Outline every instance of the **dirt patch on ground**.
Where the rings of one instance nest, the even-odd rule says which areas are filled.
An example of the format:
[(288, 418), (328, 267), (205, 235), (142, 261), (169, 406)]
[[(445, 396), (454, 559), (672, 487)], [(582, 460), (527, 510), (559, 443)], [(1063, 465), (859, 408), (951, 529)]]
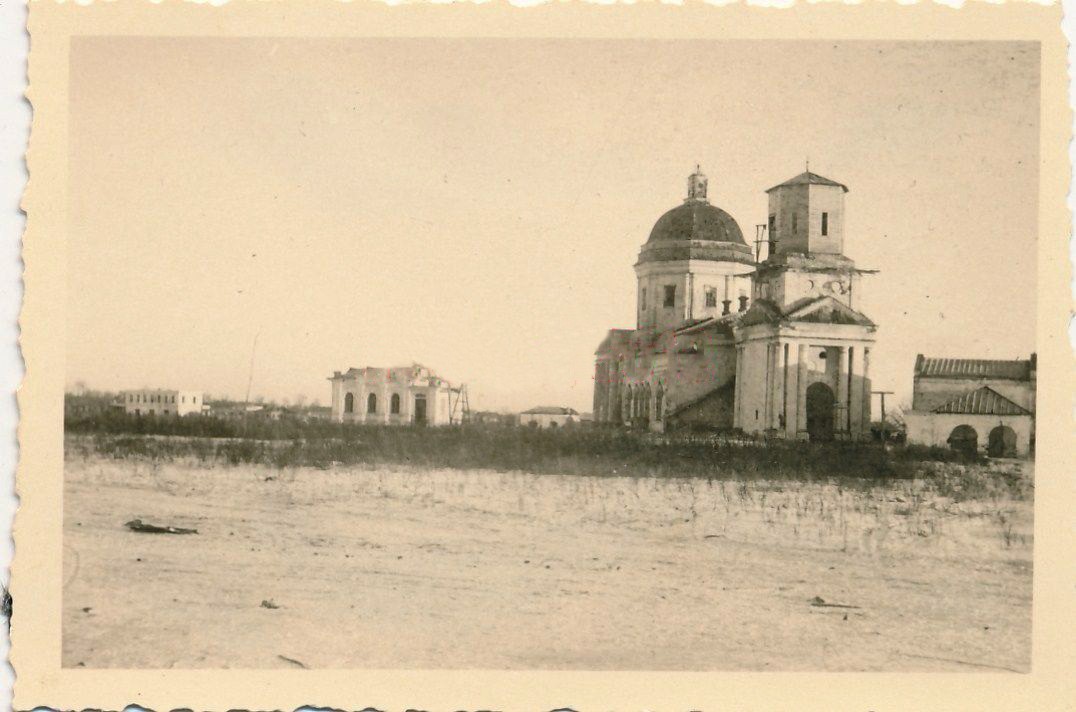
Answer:
[[(877, 488), (818, 484), (535, 475), (478, 471), (412, 471), (216, 466), (75, 455), (65, 465), (63, 663), (64, 667), (200, 668), (389, 668), (779, 670), (1028, 670), (1030, 666), (1032, 503), (995, 498), (955, 502), (916, 480)], [(134, 532), (123, 524), (133, 519), (198, 531), (186, 536)]]

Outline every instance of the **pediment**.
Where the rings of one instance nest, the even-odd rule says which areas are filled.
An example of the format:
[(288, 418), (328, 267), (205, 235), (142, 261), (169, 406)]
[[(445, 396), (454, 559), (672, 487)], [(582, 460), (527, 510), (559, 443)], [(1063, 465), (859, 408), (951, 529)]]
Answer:
[(831, 296), (821, 297), (806, 304), (795, 305), (783, 316), (786, 320), (795, 322), (846, 324), (869, 326), (875, 325), (869, 318)]

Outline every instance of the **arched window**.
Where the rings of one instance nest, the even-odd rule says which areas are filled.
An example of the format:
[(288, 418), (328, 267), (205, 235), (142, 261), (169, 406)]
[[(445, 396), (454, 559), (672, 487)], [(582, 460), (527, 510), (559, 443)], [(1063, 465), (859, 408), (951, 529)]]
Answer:
[(377, 411), (377, 399), (376, 394), (372, 393), (368, 395), (367, 404), (367, 414), (375, 414)]
[(390, 412), (395, 415), (400, 413), (400, 406), (401, 402), (399, 394), (393, 393), (390, 400)]
[(344, 413), (354, 413), (354, 395), (351, 393), (347, 393), (344, 400)]

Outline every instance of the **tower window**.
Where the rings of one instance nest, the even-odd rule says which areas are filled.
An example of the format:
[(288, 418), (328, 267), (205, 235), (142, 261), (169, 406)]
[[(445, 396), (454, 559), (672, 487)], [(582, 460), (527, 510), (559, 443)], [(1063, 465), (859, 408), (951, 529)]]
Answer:
[(717, 307), (717, 292), (715, 287), (705, 287), (705, 303), (706, 307)]
[(676, 285), (664, 285), (664, 307), (671, 307), (675, 306)]
[(641, 308), (645, 310), (647, 306), (647, 291), (646, 287), (642, 287), (640, 294), (640, 304)]
[(823, 212), (821, 216), (821, 236), (828, 236), (828, 212)]
[(798, 223), (797, 218), (797, 214), (793, 213), (792, 218), (792, 233), (796, 233), (798, 229), (797, 226)]

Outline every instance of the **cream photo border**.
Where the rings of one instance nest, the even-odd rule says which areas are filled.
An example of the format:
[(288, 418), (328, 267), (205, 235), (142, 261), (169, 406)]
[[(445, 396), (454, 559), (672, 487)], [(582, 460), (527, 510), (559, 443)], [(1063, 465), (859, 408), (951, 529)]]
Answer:
[[(35, 0), (30, 7), (29, 95), (34, 116), (28, 156), (29, 183), (23, 202), (29, 218), (24, 238), (25, 294), (20, 323), (26, 376), (18, 398), (20, 457), (16, 482), (20, 503), (14, 526), (12, 661), (16, 673), (14, 709), (120, 709), (132, 703), (151, 709), (293, 709), (303, 705), (390, 710), (622, 710), (944, 710), (1070, 710), (1076, 697), (1076, 626), (1072, 466), (1066, 466), (1073, 450), (1073, 364), (1067, 332), (1071, 309), (1068, 208), (1070, 118), (1066, 50), (1060, 5), (970, 3), (961, 9), (929, 4), (802, 4), (784, 9), (745, 6), (553, 3), (521, 9), (505, 4), (403, 4), (234, 0), (222, 6), (167, 0), (159, 4), (138, 0), (82, 4)], [(61, 668), (62, 510), (67, 178), (67, 100), (70, 38), (95, 35), (190, 36), (529, 37), (886, 40), (1025, 40), (1041, 42), (1041, 158), (1038, 239), (1038, 357), (1039, 377), (1035, 513), (1032, 673), (777, 673), (436, 670), (150, 670)]]

